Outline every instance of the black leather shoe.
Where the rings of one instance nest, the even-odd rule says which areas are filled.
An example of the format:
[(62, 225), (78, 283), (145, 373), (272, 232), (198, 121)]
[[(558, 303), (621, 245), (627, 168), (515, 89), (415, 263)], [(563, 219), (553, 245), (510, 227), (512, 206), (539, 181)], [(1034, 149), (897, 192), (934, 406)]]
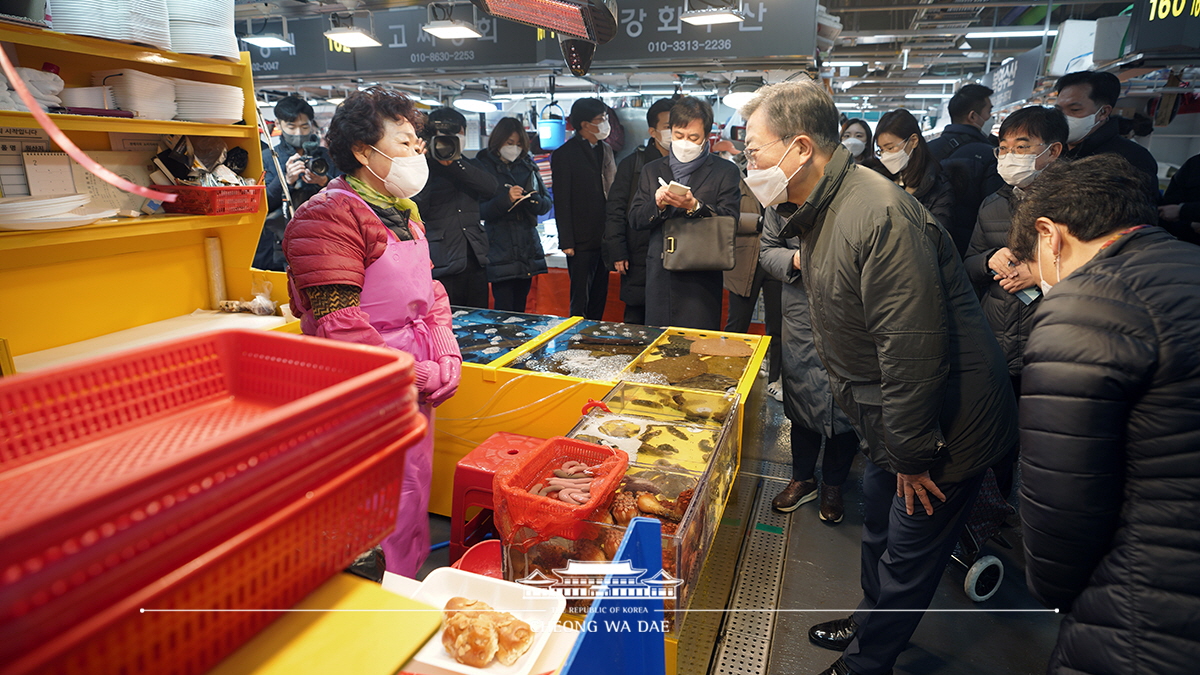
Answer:
[(851, 617), (817, 624), (810, 628), (808, 634), (810, 641), (820, 647), (835, 651), (844, 651), (854, 639), (858, 627), (853, 618)]
[(801, 505), (816, 499), (818, 495), (818, 483), (814, 480), (800, 481), (792, 480), (787, 485), (772, 501), (772, 507), (778, 511), (788, 513), (794, 511)]
[[(827, 669), (819, 675), (858, 675), (840, 658)], [(889, 671), (888, 675), (892, 675), (893, 671)]]

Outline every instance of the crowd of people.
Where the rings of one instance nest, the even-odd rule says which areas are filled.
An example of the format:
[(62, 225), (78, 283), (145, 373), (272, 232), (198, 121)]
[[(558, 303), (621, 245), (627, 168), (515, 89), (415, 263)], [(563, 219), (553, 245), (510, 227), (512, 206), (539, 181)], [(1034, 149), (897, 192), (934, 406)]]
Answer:
[[(1200, 657), (1200, 357), (1200, 248), (1192, 244), (1200, 227), (1200, 157), (1190, 160), (1160, 197), (1153, 156), (1119, 134), (1113, 112), (1120, 86), (1110, 74), (1084, 72), (1061, 78), (1056, 107), (1029, 106), (1007, 116), (994, 137), (991, 91), (968, 84), (948, 103), (953, 123), (929, 143), (911, 112), (885, 113), (874, 130), (863, 120), (841, 118), (827, 91), (807, 80), (766, 86), (744, 108), (746, 146), (710, 148), (714, 112), (704, 100), (684, 96), (656, 101), (646, 111), (648, 140), (618, 164), (608, 143), (610, 111), (600, 99), (579, 99), (569, 113), (575, 135), (552, 154), (553, 190), (544, 186), (520, 120), (501, 119), (476, 159), (461, 155), (465, 118), (446, 108), (424, 115), (402, 94), (376, 87), (352, 94), (337, 108), (326, 137), (332, 171), (319, 176), (287, 159), (276, 182), (308, 185), (283, 235), (264, 227), (265, 258), (275, 240), (286, 263), (290, 294), (305, 333), (411, 352), (423, 411), (433, 424), (434, 408), (456, 393), (462, 361), (451, 330), (449, 305), (488, 306), (488, 284), (497, 308), (524, 312), (532, 277), (547, 270), (537, 222), (553, 207), (571, 281), (570, 313), (599, 320), (607, 300), (608, 270), (619, 272), (626, 322), (720, 330), (723, 289), (729, 292), (728, 330), (744, 330), (761, 292), (774, 342), (769, 374), (791, 423), (792, 479), (771, 504), (786, 513), (820, 497), (818, 518), (833, 525), (844, 519), (841, 489), (860, 448), (866, 456), (861, 564), (863, 598), (853, 615), (812, 626), (812, 642), (843, 653), (822, 675), (888, 674), (922, 618), (989, 471), (1006, 498), (1015, 490), (1017, 464), (1029, 588), (1044, 604), (1067, 612), (1050, 666), (1051, 673), (1191, 673)], [(389, 570), (412, 576), (428, 552), (425, 513), (430, 487), (430, 437), (408, 457), (397, 529), (383, 545)], [(716, 219), (733, 220), (731, 269), (669, 269), (664, 261), (664, 227), (699, 227)], [(285, 101), (282, 149), (311, 126), (312, 112)]]

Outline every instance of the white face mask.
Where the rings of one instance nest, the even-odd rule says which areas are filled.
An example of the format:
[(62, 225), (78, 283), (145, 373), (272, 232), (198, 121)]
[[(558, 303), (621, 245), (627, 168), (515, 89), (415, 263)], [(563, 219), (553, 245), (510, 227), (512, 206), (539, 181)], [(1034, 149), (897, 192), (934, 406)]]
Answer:
[(880, 155), (880, 160), (891, 174), (897, 174), (907, 166), (910, 158), (909, 153), (903, 149), (893, 152), (885, 152)]
[(611, 131), (611, 126), (609, 121), (606, 119), (597, 126), (597, 130), (595, 133), (596, 140), (599, 141), (606, 139), (609, 135)]
[(995, 116), (991, 116), (985, 121), (981, 127), (981, 131), (985, 136), (990, 135), (995, 123)]
[(1079, 118), (1069, 116), (1065, 117), (1068, 124), (1069, 132), (1067, 141), (1071, 144), (1077, 143), (1085, 137), (1096, 125), (1098, 111), (1090, 116)]
[[(783, 156), (777, 164), (770, 168), (761, 170), (757, 169), (749, 169), (744, 180), (755, 196), (765, 208), (769, 208), (785, 201), (787, 188), (790, 181), (805, 165), (798, 167), (791, 176), (785, 175), (780, 166)], [(795, 138), (784, 153), (784, 158), (796, 140)]]
[(1032, 181), (1042, 171), (1035, 168), (1037, 160), (1051, 148), (1047, 147), (1043, 152), (1036, 155), (1021, 155), (1011, 152), (998, 159), (997, 170), (1001, 178), (1009, 185), (1015, 187), (1023, 187)]
[(659, 140), (662, 146), (669, 149), (672, 146), (673, 138), (670, 128), (659, 131), (658, 134)]
[[(1040, 262), (1041, 237), (1039, 235), (1039, 241), (1035, 255), (1035, 263), (1038, 269), (1038, 275), (1040, 279), (1039, 285), (1044, 296), (1049, 293), (1053, 286), (1046, 281), (1042, 269)], [(1060, 259), (1056, 256), (1055, 258), (1056, 284), (1061, 281), (1061, 268)], [(1045, 238), (1049, 241), (1049, 237)]]
[(696, 159), (702, 155), (705, 149), (703, 145), (691, 142), (685, 139), (681, 139), (673, 141), (670, 147), (671, 153), (681, 162), (687, 163)]
[(858, 157), (865, 150), (866, 146), (865, 142), (859, 138), (849, 137), (841, 141), (842, 145), (846, 147), (854, 157)]
[(517, 160), (523, 153), (519, 145), (505, 145), (500, 148), (499, 153), (502, 158), (507, 162), (511, 163)]
[(408, 199), (420, 192), (427, 182), (429, 169), (426, 159), (423, 155), (415, 155), (408, 157), (390, 157), (380, 151), (374, 145), (370, 146), (385, 157), (391, 160), (391, 166), (386, 177), (380, 177), (368, 164), (364, 165), (376, 178), (384, 182), (385, 188), (392, 196), (401, 199)]

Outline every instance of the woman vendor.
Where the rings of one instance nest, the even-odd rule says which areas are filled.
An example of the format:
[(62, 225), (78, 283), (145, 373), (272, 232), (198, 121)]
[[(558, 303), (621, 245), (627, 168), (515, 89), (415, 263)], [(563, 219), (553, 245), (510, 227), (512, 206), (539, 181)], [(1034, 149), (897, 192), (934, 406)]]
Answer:
[(411, 100), (397, 92), (376, 87), (352, 94), (336, 109), (326, 137), (334, 163), (344, 174), (299, 208), (286, 230), (283, 244), (293, 311), (300, 315), (303, 334), (402, 350), (413, 355), (422, 413), (428, 418), (430, 432), (407, 454), (396, 530), (382, 542), (387, 570), (413, 578), (429, 553), (427, 509), (431, 483), (433, 408), (454, 395), (460, 379), (461, 357), (452, 329), (450, 306), (443, 286), (432, 279), (429, 247), (412, 196), (422, 190), (428, 175), (424, 144), (417, 135), (422, 119)]

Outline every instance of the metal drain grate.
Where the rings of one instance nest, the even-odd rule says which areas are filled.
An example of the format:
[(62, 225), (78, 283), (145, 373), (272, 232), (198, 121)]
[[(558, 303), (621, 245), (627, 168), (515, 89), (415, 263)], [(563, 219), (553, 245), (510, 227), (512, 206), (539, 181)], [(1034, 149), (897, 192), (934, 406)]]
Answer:
[(766, 672), (770, 643), (781, 586), (789, 520), (788, 515), (775, 512), (769, 502), (786, 483), (780, 480), (764, 479), (761, 484), (751, 520), (747, 524), (747, 535), (732, 599), (725, 623), (723, 639), (712, 673), (758, 675)]
[(789, 481), (792, 475), (790, 464), (784, 464), (767, 460), (756, 460), (743, 460), (739, 475), (751, 476), (761, 478)]

